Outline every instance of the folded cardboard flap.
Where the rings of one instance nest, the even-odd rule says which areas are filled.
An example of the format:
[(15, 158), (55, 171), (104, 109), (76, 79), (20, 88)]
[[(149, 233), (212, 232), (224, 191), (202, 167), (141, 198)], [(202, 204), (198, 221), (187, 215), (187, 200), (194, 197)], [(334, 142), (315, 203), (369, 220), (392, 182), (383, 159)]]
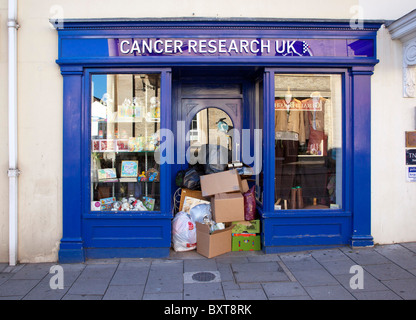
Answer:
[(235, 169), (233, 170), (225, 171), (217, 173), (212, 174), (204, 175), (200, 177), (200, 181), (202, 194), (203, 197), (210, 196), (217, 194), (238, 191), (243, 193), (243, 187), (239, 173)]
[(228, 222), (244, 220), (244, 199), (243, 195), (239, 192), (235, 192), (233, 193), (227, 193), (215, 194), (215, 196), (211, 197), (211, 209), (213, 220), (216, 222)]

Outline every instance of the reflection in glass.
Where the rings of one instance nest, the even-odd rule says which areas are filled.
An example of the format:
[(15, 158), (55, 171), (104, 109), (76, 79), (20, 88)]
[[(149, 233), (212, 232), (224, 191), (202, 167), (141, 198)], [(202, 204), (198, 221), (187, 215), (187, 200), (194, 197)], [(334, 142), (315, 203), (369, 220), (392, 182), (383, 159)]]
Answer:
[(337, 75), (275, 75), (275, 209), (341, 209), (342, 201), (341, 187), (342, 183), (342, 117), (341, 76)]
[(160, 74), (105, 74), (107, 75), (92, 75), (91, 128), (91, 211), (160, 211), (160, 186), (159, 166), (155, 160), (159, 143), (159, 137), (157, 132), (160, 127)]
[(210, 107), (202, 110), (197, 113), (191, 121), (189, 134), (190, 148), (190, 163), (197, 163), (204, 165), (206, 173), (212, 173), (225, 170), (231, 159), (233, 141), (233, 122), (226, 112), (218, 108), (214, 108)]

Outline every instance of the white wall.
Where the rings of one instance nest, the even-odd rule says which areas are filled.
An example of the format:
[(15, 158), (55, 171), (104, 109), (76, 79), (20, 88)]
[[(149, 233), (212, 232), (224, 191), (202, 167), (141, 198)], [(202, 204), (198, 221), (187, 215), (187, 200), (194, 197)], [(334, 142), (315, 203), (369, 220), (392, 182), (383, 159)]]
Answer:
[(392, 41), (388, 31), (383, 27), (378, 34), (378, 58), (381, 62), (376, 66), (372, 82), (372, 218), (372, 233), (376, 243), (383, 243), (416, 241), (416, 203), (415, 199), (416, 191), (416, 183), (406, 182), (405, 149), (405, 131), (416, 130), (415, 116), (416, 110), (416, 98), (403, 98), (402, 45), (399, 40)]
[[(279, 1), (273, 0), (243, 0), (235, 1), (213, 0), (160, 0), (156, 1), (102, 0), (18, 0), (18, 21), (21, 26), (18, 32), (18, 97), (19, 167), (22, 171), (19, 181), (19, 262), (56, 261), (62, 230), (62, 77), (55, 61), (57, 57), (57, 33), (48, 22), (48, 18), (74, 18), (209, 17), (317, 18), (352, 19), (357, 12), (349, 10), (356, 5), (361, 5), (364, 11), (364, 18), (375, 19), (396, 19), (412, 9), (412, 1), (396, 1), (393, 7), (390, 0), (347, 0), (343, 1), (323, 0), (310, 1), (306, 0)], [(414, 231), (416, 206), (411, 197), (416, 192), (416, 184), (406, 183), (404, 174), (404, 131), (414, 129), (412, 108), (416, 105), (415, 99), (402, 99), (401, 82), (401, 45), (391, 40), (387, 31), (381, 30), (378, 37), (378, 54), (381, 61), (377, 66), (372, 83), (373, 114), (372, 121), (372, 212), (373, 218), (372, 229), (376, 242), (383, 243), (402, 241), (416, 241)], [(0, 259), (0, 263), (8, 260), (8, 214), (7, 201), (8, 197), (7, 112), (7, 0), (0, 0), (0, 204)]]

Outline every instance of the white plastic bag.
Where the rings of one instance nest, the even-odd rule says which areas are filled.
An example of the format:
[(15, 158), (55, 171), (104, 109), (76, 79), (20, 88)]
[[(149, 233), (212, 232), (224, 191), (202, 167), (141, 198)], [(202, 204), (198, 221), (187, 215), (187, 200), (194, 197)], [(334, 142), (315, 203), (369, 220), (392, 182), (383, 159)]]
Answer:
[(177, 213), (172, 222), (172, 239), (173, 247), (176, 252), (181, 251), (188, 251), (196, 249), (196, 228), (195, 224), (191, 219), (188, 213), (182, 211)]

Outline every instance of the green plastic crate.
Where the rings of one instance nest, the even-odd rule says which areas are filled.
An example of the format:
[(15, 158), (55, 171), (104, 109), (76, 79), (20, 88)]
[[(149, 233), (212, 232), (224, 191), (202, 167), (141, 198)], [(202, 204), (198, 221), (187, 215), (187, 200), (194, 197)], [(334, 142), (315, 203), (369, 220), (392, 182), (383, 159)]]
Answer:
[(232, 251), (256, 251), (261, 250), (261, 242), (260, 235), (254, 234), (243, 233), (241, 234), (233, 234), (232, 239)]

